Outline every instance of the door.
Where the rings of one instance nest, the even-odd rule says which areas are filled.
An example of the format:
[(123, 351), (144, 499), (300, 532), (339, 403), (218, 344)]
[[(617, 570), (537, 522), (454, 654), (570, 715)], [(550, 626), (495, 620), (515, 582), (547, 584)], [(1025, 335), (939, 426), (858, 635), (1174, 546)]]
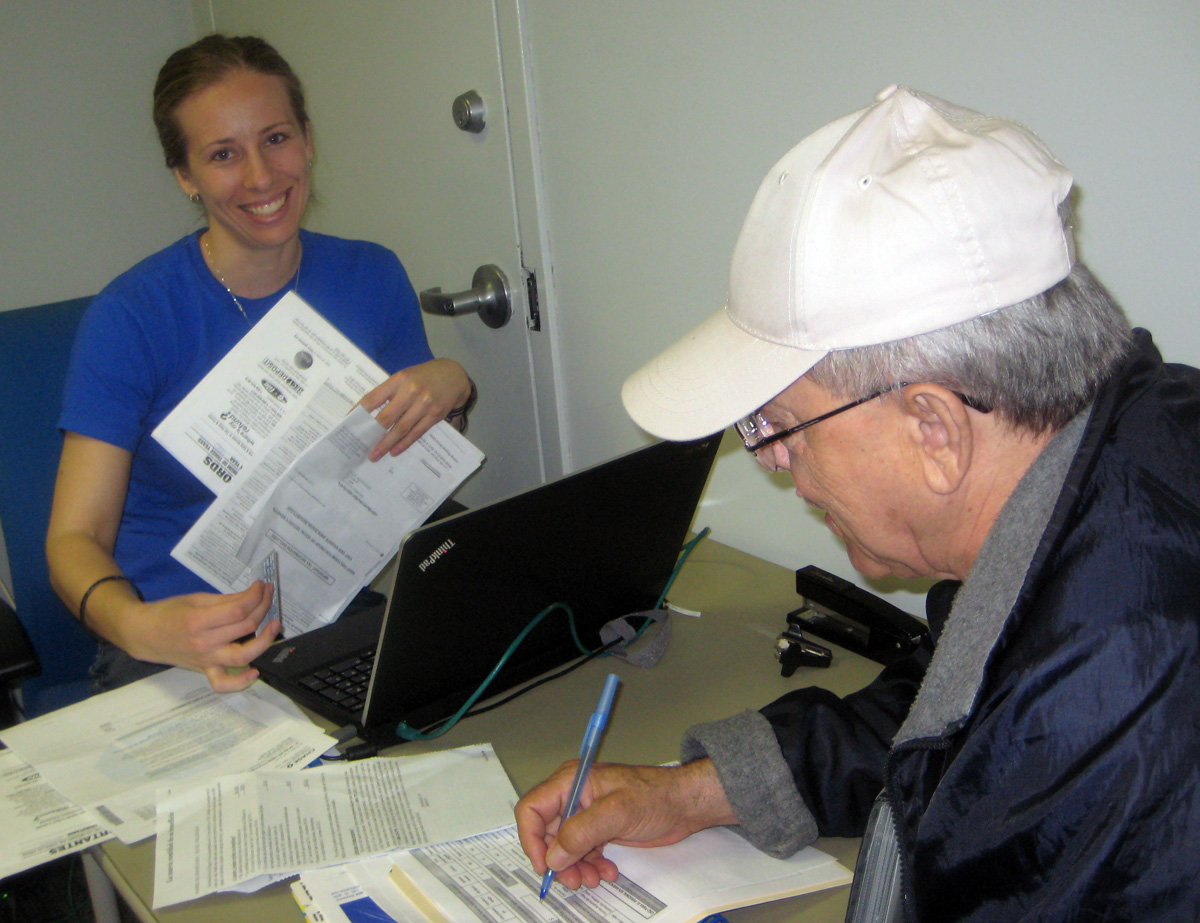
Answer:
[[(314, 230), (382, 243), (398, 253), (418, 291), (438, 287), (449, 293), (470, 289), (476, 268), (493, 263), (507, 276), (512, 304), (511, 320), (495, 329), (473, 314), (454, 318), (424, 315), (433, 354), (458, 359), (477, 382), (480, 394), (468, 435), (487, 455), (486, 464), (458, 496), (471, 506), (542, 482), (562, 472), (547, 301), (541, 297), (532, 321), (530, 272), (544, 292), (537, 204), (531, 192), (519, 203), (518, 190), (533, 190), (534, 156), (526, 102), (517, 4), (506, 0), (360, 0), (350, 3), (317, 0), (195, 0), (197, 29), (264, 36), (287, 58), (304, 83), (316, 146), (315, 197), (306, 226)], [(452, 112), (455, 100), (471, 90), (482, 100), (485, 124), (480, 132), (460, 130)], [(514, 45), (505, 71), (501, 41)]]

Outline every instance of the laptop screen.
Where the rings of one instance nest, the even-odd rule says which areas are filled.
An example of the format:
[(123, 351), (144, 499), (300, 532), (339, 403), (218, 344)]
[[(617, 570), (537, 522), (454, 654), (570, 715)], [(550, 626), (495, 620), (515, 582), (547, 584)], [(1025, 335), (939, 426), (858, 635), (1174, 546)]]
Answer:
[(362, 723), (369, 728), (405, 720), (416, 728), (450, 715), (471, 695), (535, 618), (553, 605), (510, 655), (484, 695), (490, 696), (601, 646), (598, 629), (609, 620), (654, 607), (671, 576), (721, 439), (721, 434), (691, 443), (662, 442), (639, 449), (514, 496), (431, 523), (410, 534), (401, 547), (396, 579), (384, 620)]

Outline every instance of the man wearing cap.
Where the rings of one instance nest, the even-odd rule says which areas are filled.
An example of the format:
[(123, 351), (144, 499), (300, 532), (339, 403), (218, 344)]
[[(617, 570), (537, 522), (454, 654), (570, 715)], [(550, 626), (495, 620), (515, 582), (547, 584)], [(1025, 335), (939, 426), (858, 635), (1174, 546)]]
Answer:
[[(686, 731), (680, 768), (594, 766), (577, 816), (560, 820), (572, 774), (569, 765), (521, 799), (516, 813), (523, 846), (539, 873), (549, 864), (568, 888), (616, 876), (603, 844), (659, 845), (723, 823), (772, 855), (786, 856), (821, 836), (865, 836), (851, 902), (850, 919), (983, 921), (1095, 919), (1200, 920), (1200, 418), (1200, 372), (1163, 362), (1146, 331), (1132, 331), (1108, 292), (1076, 257), (1067, 204), (1073, 177), (1026, 127), (893, 86), (869, 106), (809, 135), (774, 167), (757, 192), (734, 253), (728, 305), (627, 380), (622, 399), (635, 422), (657, 436), (685, 441), (734, 425), (761, 465), (791, 474), (798, 496), (817, 509), (865, 576), (939, 577), (927, 600), (932, 642), (844, 700), (820, 689), (799, 689), (762, 708)], [(868, 917), (867, 900), (881, 902), (888, 912)]]

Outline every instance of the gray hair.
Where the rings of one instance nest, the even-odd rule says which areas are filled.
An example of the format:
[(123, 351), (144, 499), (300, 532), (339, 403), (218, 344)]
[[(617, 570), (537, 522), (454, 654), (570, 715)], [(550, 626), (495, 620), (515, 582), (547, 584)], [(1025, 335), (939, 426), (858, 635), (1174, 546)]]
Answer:
[(830, 352), (807, 374), (814, 383), (837, 395), (854, 397), (895, 388), (902, 383), (935, 382), (968, 397), (971, 403), (990, 409), (1015, 426), (1037, 433), (1059, 429), (1093, 401), (1101, 385), (1112, 375), (1132, 344), (1131, 328), (1121, 308), (1100, 281), (1079, 261), (1066, 278), (1045, 292), (1019, 303), (937, 331), (883, 344)]

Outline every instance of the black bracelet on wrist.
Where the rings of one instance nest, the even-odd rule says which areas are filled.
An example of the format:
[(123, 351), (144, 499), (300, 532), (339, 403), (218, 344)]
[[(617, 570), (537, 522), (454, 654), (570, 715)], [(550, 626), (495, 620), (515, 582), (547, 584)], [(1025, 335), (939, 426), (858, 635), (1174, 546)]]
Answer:
[(449, 412), (445, 418), (446, 422), (452, 422), (457, 419), (464, 418), (464, 426), (462, 431), (465, 431), (465, 419), (474, 407), (478, 397), (478, 391), (475, 382), (469, 377), (470, 391), (467, 399), (461, 407), (453, 409)]
[(140, 601), (144, 601), (144, 596), (130, 578), (119, 574), (115, 574), (99, 578), (90, 585), (81, 598), (78, 610), (78, 619), (80, 624), (87, 633), (97, 640), (102, 640), (88, 625), (86, 615), (86, 605), (90, 596), (97, 587), (104, 583), (112, 581), (121, 581), (129, 584)]

